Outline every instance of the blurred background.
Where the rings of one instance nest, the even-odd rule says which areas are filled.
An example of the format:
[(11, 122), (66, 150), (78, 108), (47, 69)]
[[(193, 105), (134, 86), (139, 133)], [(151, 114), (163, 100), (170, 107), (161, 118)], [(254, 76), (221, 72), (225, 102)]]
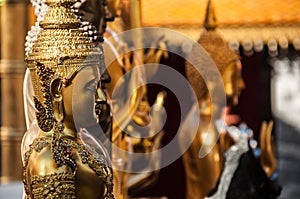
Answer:
[[(255, 138), (259, 140), (259, 130), (262, 122), (273, 120), (275, 125), (273, 130), (276, 146), (277, 160), (277, 181), (284, 187), (280, 198), (299, 198), (300, 192), (298, 188), (300, 184), (300, 153), (300, 98), (300, 0), (264, 0), (260, 1), (246, 0), (242, 1), (234, 0), (214, 0), (216, 16), (218, 23), (218, 30), (227, 42), (229, 46), (240, 54), (243, 68), (242, 73), (246, 86), (241, 94), (238, 106), (233, 109), (253, 130)], [(36, 20), (29, 1), (23, 0), (0, 0), (0, 82), (1, 88), (0, 97), (0, 124), (1, 128), (0, 135), (0, 197), (14, 189), (14, 194), (21, 194), (22, 167), (20, 149), (21, 139), (25, 131), (25, 123), (23, 105), (23, 79), (26, 67), (24, 60), (24, 45), (27, 32)], [(201, 35), (207, 2), (206, 0), (162, 0), (158, 1), (148, 0), (140, 0), (141, 6), (142, 27), (161, 27), (180, 32), (196, 41)], [(171, 199), (184, 198), (184, 173), (180, 157), (177, 161), (161, 170), (157, 182), (147, 189), (137, 195), (139, 196), (165, 196)], [(165, 127), (165, 135), (162, 142), (167, 143), (172, 139), (178, 130), (178, 126), (172, 122), (177, 120), (174, 106), (177, 102), (169, 92), (165, 105), (167, 111), (175, 113), (170, 115), (169, 122)], [(170, 53), (167, 59), (162, 59), (161, 63), (169, 65), (184, 75), (184, 59)], [(165, 42), (169, 45), (176, 44), (181, 48), (183, 44), (178, 44), (175, 37)], [(150, 101), (154, 99), (155, 95), (151, 96), (151, 87), (148, 92)], [(128, 3), (131, 0), (124, 0), (124, 4)], [(157, 88), (152, 88), (154, 94)]]

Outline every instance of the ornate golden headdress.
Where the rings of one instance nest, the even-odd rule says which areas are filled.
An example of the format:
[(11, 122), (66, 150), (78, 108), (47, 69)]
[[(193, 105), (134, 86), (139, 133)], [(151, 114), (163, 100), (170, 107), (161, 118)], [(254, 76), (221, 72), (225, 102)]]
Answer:
[(40, 23), (42, 29), (30, 53), (26, 56), (25, 60), (30, 71), (34, 89), (35, 96), (34, 99), (37, 112), (37, 116), (39, 127), (44, 131), (49, 132), (53, 127), (53, 116), (50, 91), (50, 84), (55, 79), (60, 79), (62, 83), (66, 86), (71, 79), (75, 76), (78, 71), (87, 66), (100, 66), (101, 62), (100, 57), (103, 52), (102, 52), (101, 48), (96, 48), (96, 45), (88, 38), (88, 34), (81, 29), (81, 23), (70, 7), (77, 1), (73, 0), (46, 0), (46, 2), (50, 7), (50, 9)]
[[(229, 48), (228, 44), (224, 41), (220, 34), (216, 31), (217, 25), (216, 17), (215, 16), (214, 7), (210, 0), (208, 2), (204, 24), (205, 31), (201, 35), (198, 42), (204, 48), (215, 63), (219, 70), (222, 75), (228, 65), (233, 62), (239, 60), (239, 56), (235, 52)], [(207, 93), (207, 88), (201, 75), (190, 63), (186, 63), (186, 73), (187, 77), (193, 88), (197, 96), (198, 100), (204, 97)], [(207, 65), (204, 60), (199, 60), (199, 63), (203, 66)]]

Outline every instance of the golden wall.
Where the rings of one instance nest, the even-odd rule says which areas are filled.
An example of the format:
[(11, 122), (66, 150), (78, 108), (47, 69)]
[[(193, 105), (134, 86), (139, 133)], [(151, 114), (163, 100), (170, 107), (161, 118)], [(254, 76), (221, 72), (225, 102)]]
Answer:
[[(246, 38), (252, 40), (260, 39), (266, 41), (272, 38), (278, 40), (283, 37), (292, 40), (300, 35), (299, 29), (300, 25), (300, 0), (263, 0), (259, 1), (251, 0), (213, 0), (217, 20), (219, 25), (219, 29), (226, 39), (230, 40), (234, 39), (240, 41)], [(194, 39), (197, 39), (200, 34), (200, 30), (204, 20), (206, 6), (208, 0), (155, 0), (142, 0), (142, 18), (143, 26), (151, 26), (166, 27), (180, 31)]]
[[(259, 1), (251, 0), (213, 0), (215, 7), (216, 15), (220, 26), (229, 25), (244, 25), (270, 24), (295, 23), (300, 22), (300, 0), (263, 0)], [(157, 1), (149, 0), (142, 0), (142, 8), (143, 26), (180, 25), (199, 25), (204, 19), (204, 15), (207, 3), (207, 0), (161, 0)]]

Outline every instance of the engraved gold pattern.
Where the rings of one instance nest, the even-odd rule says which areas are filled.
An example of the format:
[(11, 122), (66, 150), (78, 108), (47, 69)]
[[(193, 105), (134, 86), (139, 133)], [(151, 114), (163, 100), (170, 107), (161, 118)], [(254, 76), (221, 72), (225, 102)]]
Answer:
[[(57, 187), (58, 189), (63, 188), (60, 192), (56, 192), (57, 196), (70, 196), (69, 198), (73, 198), (74, 191), (71, 195), (68, 193), (76, 186), (71, 183), (75, 178), (76, 171), (77, 167), (75, 162), (72, 158), (71, 150), (72, 151), (76, 150), (79, 153), (82, 163), (87, 164), (99, 177), (105, 185), (107, 190), (104, 199), (113, 199), (114, 197), (112, 193), (113, 187), (113, 183), (112, 179), (113, 177), (111, 169), (108, 166), (108, 164), (105, 158), (100, 156), (94, 157), (90, 151), (83, 144), (79, 144), (73, 137), (64, 136), (59, 138), (59, 141), (55, 143), (58, 147), (56, 148), (58, 149), (56, 154), (54, 154), (54, 159), (60, 160), (60, 165), (65, 163), (73, 168), (73, 173), (63, 173), (47, 175), (36, 176), (32, 176), (30, 180), (32, 184), (28, 185), (27, 183), (28, 181), (26, 171), (28, 164), (29, 159), (31, 155), (34, 151), (39, 153), (42, 149), (49, 145), (53, 146), (53, 141), (52, 137), (46, 137), (36, 138), (30, 146), (30, 150), (25, 153), (23, 173), (23, 180), (25, 187), (26, 194), (29, 196), (30, 192), (29, 190), (32, 190), (33, 198), (41, 198), (39, 197), (34, 197), (45, 193), (49, 193), (51, 197), (49, 198), (55, 198), (52, 192), (50, 187), (41, 189), (43, 185), (52, 186), (52, 185)], [(68, 184), (67, 188), (60, 184), (54, 184), (60, 181)], [(73, 160), (71, 162), (64, 160), (66, 156)], [(75, 164), (70, 165), (70, 162)], [(49, 179), (53, 177), (53, 180)]]
[(42, 176), (33, 176), (31, 177), (32, 187), (32, 192), (33, 198), (43, 198), (48, 199), (55, 198), (70, 199), (74, 199), (76, 198), (75, 193), (75, 175), (72, 173), (68, 173), (64, 172), (66, 173), (62, 173), (56, 174), (58, 173)]

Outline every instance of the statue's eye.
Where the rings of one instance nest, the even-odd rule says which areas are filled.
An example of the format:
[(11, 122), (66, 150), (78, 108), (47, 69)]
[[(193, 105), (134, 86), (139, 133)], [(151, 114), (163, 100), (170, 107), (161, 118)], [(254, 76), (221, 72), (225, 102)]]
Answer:
[(94, 80), (92, 80), (86, 84), (85, 88), (93, 92), (96, 92), (97, 88), (98, 82)]

